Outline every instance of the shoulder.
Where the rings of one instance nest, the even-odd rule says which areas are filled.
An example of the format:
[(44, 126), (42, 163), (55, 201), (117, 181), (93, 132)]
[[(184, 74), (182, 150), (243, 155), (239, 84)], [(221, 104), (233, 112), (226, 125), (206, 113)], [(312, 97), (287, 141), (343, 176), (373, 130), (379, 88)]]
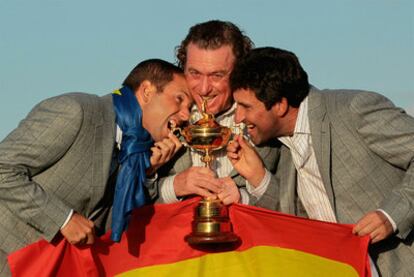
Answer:
[(101, 97), (97, 96), (98, 95), (76, 92), (72, 92), (74, 93), (67, 93), (56, 96), (49, 98), (46, 99), (40, 102), (38, 105), (43, 106), (41, 105), (56, 106), (54, 105), (61, 106), (69, 106), (67, 107), (76, 106), (83, 106), (88, 104), (89, 103), (97, 102), (99, 101)]
[(37, 104), (32, 110), (28, 116), (39, 113), (46, 113), (51, 115), (62, 116), (66, 117), (75, 118), (81, 117), (85, 113), (93, 112), (96, 110), (101, 110), (106, 102), (111, 105), (112, 102), (108, 100), (108, 96), (101, 97), (93, 94), (82, 93), (79, 92), (67, 93), (52, 97), (44, 100)]
[(356, 90), (342, 89), (332, 90), (330, 89), (318, 90), (313, 89), (310, 93), (310, 98), (317, 101), (323, 102), (327, 109), (328, 113), (340, 115), (343, 114), (348, 114), (360, 113), (368, 110), (375, 109), (379, 109), (387, 107), (395, 107), (393, 103), (389, 99), (382, 95), (378, 93), (372, 91)]

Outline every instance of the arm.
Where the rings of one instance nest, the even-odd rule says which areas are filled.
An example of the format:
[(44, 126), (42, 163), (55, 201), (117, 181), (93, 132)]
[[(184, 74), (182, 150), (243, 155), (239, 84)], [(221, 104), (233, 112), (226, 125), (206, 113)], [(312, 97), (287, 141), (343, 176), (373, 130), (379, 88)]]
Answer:
[(196, 195), (215, 199), (217, 194), (222, 190), (223, 182), (216, 177), (214, 172), (210, 169), (205, 167), (197, 167), (193, 166), (177, 174), (170, 175), (159, 180), (160, 194), (159, 203), (171, 203), (178, 200), (178, 198), (187, 196)]
[(236, 135), (234, 139), (227, 147), (227, 155), (230, 161), (235, 169), (248, 183), (254, 187), (257, 187), (261, 182), (265, 176), (266, 169), (261, 158), (255, 150), (254, 147), (247, 143), (242, 136)]
[(67, 151), (75, 140), (82, 123), (82, 108), (69, 97), (56, 97), (44, 101), (35, 107), (30, 113), (19, 125), (0, 145), (0, 201), (17, 217), (40, 232), (49, 241), (54, 237), (68, 216), (71, 210), (59, 197), (50, 191), (45, 191), (40, 184), (33, 181), (33, 177), (46, 170), (60, 159)]
[(146, 177), (145, 185), (147, 189), (152, 200), (157, 199), (159, 193), (157, 185), (158, 179), (157, 171), (165, 164), (182, 148), (182, 144), (177, 137), (170, 133), (168, 137), (162, 140), (155, 143), (151, 150), (151, 155), (150, 159), (151, 167), (147, 169), (146, 173)]
[[(356, 131), (364, 141), (368, 148), (388, 163), (394, 166), (396, 170), (404, 172), (400, 183), (393, 184), (391, 191), (380, 204), (378, 208), (384, 210), (395, 222), (399, 231), (398, 235), (403, 238), (408, 235), (414, 222), (414, 211), (412, 207), (414, 203), (414, 118), (408, 115), (400, 109), (395, 107), (390, 101), (383, 96), (371, 93), (364, 93), (356, 96), (351, 103), (350, 108)], [(364, 216), (358, 223), (354, 232), (362, 234), (361, 230), (365, 229), (373, 238), (377, 237), (382, 240), (393, 232), (389, 220), (379, 211), (373, 211)]]
[(213, 171), (204, 167), (191, 166), (191, 158), (188, 152), (184, 152), (177, 155), (167, 164), (160, 168), (158, 184), (159, 192), (159, 197), (157, 200), (158, 203), (171, 203), (179, 201), (178, 198), (187, 196), (196, 195), (215, 198), (214, 194), (218, 193), (222, 185), (221, 181), (217, 179)]

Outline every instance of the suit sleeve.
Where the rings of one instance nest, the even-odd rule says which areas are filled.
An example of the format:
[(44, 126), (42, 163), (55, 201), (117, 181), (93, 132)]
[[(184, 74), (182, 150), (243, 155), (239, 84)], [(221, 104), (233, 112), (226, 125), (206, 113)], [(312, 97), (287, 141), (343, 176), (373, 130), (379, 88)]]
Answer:
[(182, 149), (169, 161), (159, 169), (158, 173), (158, 177), (156, 184), (158, 192), (158, 197), (155, 202), (158, 203), (173, 203), (179, 201), (176, 196), (174, 190), (173, 184), (175, 176), (179, 173), (191, 167), (190, 156), (189, 150), (182, 146)]
[(405, 173), (400, 183), (395, 183), (391, 193), (384, 199), (378, 208), (382, 209), (388, 213), (395, 222), (399, 231), (399, 235), (403, 238), (407, 236), (412, 229), (414, 222), (414, 118), (408, 115), (401, 109), (396, 107), (387, 99), (381, 95), (370, 93), (366, 93), (356, 96), (350, 106), (351, 112), (356, 115), (355, 122), (357, 131), (364, 140), (368, 148), (387, 162)]
[(280, 206), (279, 199), (278, 197), (280, 193), (279, 190), (279, 183), (276, 178), (274, 174), (271, 174), (270, 180), (266, 190), (262, 195), (258, 198), (249, 193), (249, 205), (251, 205), (268, 209), (272, 210), (281, 211)]
[(47, 169), (59, 160), (68, 150), (75, 140), (82, 123), (83, 114), (80, 105), (66, 95), (46, 100), (37, 105), (19, 125), (16, 129), (5, 138), (0, 144), (0, 202), (17, 217), (41, 233), (48, 241), (52, 240), (68, 216), (70, 209), (59, 197), (49, 190), (47, 192), (41, 185), (33, 181), (33, 177)]

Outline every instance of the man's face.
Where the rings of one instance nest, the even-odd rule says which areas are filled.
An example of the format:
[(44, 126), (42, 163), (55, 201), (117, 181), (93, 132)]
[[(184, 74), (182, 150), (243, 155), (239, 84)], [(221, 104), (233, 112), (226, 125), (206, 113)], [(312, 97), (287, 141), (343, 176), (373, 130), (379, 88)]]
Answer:
[(277, 107), (273, 106), (270, 110), (266, 110), (264, 103), (258, 100), (255, 95), (254, 91), (247, 89), (240, 89), (235, 91), (233, 95), (237, 105), (235, 119), (236, 123), (242, 122), (246, 124), (247, 129), (251, 139), (254, 144), (259, 145), (266, 142), (272, 138), (279, 136), (279, 130), (281, 124), (276, 111)]
[(192, 104), (192, 100), (187, 85), (185, 78), (183, 75), (174, 74), (173, 80), (165, 86), (163, 92), (153, 92), (149, 101), (145, 108), (143, 106), (143, 126), (151, 135), (155, 141), (159, 141), (167, 137), (170, 131), (169, 128), (169, 122), (172, 121), (178, 125), (184, 121), (189, 120), (189, 110)]
[(207, 107), (207, 112), (217, 114), (225, 111), (230, 108), (233, 102), (232, 95), (229, 85), (229, 77), (235, 61), (235, 57), (230, 46), (226, 45), (215, 50), (201, 49), (197, 45), (190, 43), (187, 48), (187, 58), (185, 66), (185, 74), (188, 85), (193, 98), (200, 109), (204, 97), (208, 98)]

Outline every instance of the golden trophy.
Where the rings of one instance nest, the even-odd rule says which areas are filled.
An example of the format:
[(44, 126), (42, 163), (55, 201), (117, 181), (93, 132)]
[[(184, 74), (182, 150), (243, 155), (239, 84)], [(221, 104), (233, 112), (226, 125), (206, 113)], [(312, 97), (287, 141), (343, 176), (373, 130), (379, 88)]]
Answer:
[[(192, 232), (185, 237), (185, 240), (191, 245), (235, 243), (239, 241), (239, 237), (232, 232), (232, 226), (228, 214), (228, 208), (218, 199), (214, 200), (209, 198), (203, 198), (199, 203), (194, 210), (194, 218), (192, 224)], [(188, 146), (202, 154), (201, 161), (209, 168), (214, 158), (213, 152), (223, 148), (228, 144), (232, 133), (230, 128), (219, 125), (215, 120), (213, 115), (206, 112), (206, 99), (204, 99), (202, 106), (202, 118), (197, 121), (193, 124), (189, 125), (182, 129), (177, 129), (184, 138)]]

